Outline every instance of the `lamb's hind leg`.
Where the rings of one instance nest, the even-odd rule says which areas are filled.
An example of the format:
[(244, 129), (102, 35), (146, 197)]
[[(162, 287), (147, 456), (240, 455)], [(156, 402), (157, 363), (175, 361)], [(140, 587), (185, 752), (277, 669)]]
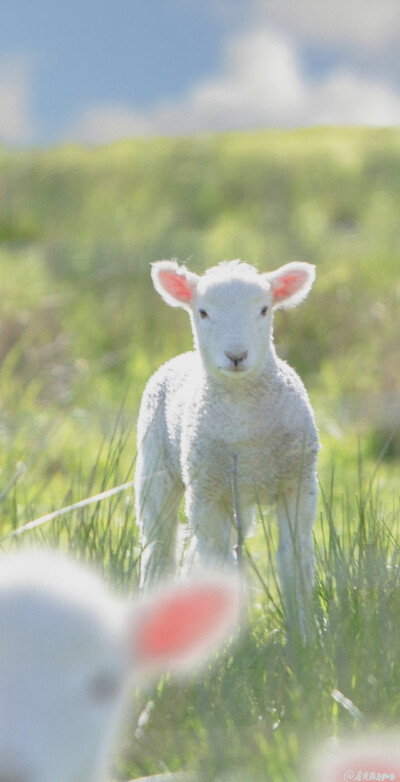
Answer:
[(314, 566), (312, 530), (316, 512), (317, 496), (317, 484), (315, 474), (307, 478), (291, 481), (282, 486), (278, 496), (277, 505), (277, 510), (279, 525), (279, 546), (277, 558), (279, 574), (282, 588), (289, 629), (300, 628), (304, 641), (314, 633), (313, 625), (311, 600), (314, 574)]
[(182, 498), (183, 489), (179, 477), (173, 479), (165, 467), (160, 465), (160, 461), (152, 464), (147, 460), (139, 456), (136, 475), (136, 512), (140, 531), (141, 551), (140, 586), (145, 587), (158, 581), (168, 575), (174, 573), (176, 565), (176, 536), (179, 506)]

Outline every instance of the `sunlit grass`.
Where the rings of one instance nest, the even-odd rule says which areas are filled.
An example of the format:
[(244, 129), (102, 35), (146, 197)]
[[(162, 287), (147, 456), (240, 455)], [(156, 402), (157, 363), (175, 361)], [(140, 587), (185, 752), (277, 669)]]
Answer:
[(302, 769), (310, 751), (317, 750), (327, 737), (361, 733), (367, 728), (378, 731), (400, 720), (399, 624), (400, 594), (399, 501), (394, 495), (392, 509), (383, 513), (379, 493), (368, 489), (361, 495), (356, 485), (343, 486), (342, 496), (336, 498), (333, 472), (331, 483), (321, 489), (321, 508), (315, 531), (317, 573), (314, 600), (314, 614), (317, 632), (306, 648), (287, 646), (284, 612), (276, 579), (274, 533), (265, 519), (256, 545), (258, 565), (255, 570), (253, 556), (247, 558), (246, 567), (251, 585), (249, 592), (249, 625), (242, 635), (210, 669), (206, 677), (192, 686), (165, 681), (152, 695), (155, 705), (145, 732), (129, 751), (131, 773), (156, 772), (169, 759), (165, 766), (174, 769), (186, 765), (204, 773), (206, 779), (215, 780), (221, 773), (246, 771), (246, 779), (279, 781), (302, 778)]
[[(276, 570), (277, 527), (271, 510), (259, 509), (255, 536), (245, 544), (245, 566), (248, 582), (248, 625), (224, 652), (220, 654), (194, 682), (177, 682), (166, 676), (151, 691), (139, 690), (133, 700), (136, 716), (152, 701), (147, 722), (135, 735), (135, 716), (129, 724), (118, 763), (121, 779), (185, 767), (202, 773), (205, 780), (225, 779), (224, 774), (245, 773), (248, 780), (300, 780), (305, 756), (328, 736), (362, 732), (367, 726), (375, 731), (400, 721), (400, 632), (400, 549), (399, 540), (400, 506), (398, 495), (379, 488), (381, 468), (363, 463), (361, 443), (347, 462), (347, 481), (341, 476), (338, 486), (334, 467), (325, 471), (320, 490), (319, 511), (315, 527), (316, 578), (313, 611), (316, 633), (305, 648), (300, 640), (288, 645), (285, 615)], [(131, 490), (71, 512), (15, 537), (7, 536), (11, 528), (29, 520), (36, 505), (25, 500), (22, 475), (2, 501), (10, 513), (9, 525), (3, 522), (1, 546), (7, 550), (18, 544), (60, 547), (85, 560), (95, 562), (108, 579), (124, 592), (137, 589), (140, 553)], [(132, 479), (135, 457), (131, 447), (131, 435), (122, 409), (88, 470), (84, 458), (65, 495), (69, 504)]]

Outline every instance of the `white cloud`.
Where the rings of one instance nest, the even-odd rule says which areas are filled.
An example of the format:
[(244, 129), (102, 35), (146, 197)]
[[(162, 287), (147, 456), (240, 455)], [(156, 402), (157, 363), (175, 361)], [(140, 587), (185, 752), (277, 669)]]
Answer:
[(282, 23), (287, 31), (316, 41), (320, 44), (350, 45), (373, 51), (389, 45), (397, 41), (400, 33), (400, 0), (250, 0), (249, 11), (252, 18), (268, 25)]
[(290, 123), (301, 107), (305, 99), (305, 87), (294, 50), (288, 41), (281, 38), (269, 30), (249, 32), (232, 41), (227, 49), (225, 72), (214, 80), (199, 86), (192, 94), (190, 102), (198, 118), (206, 127), (211, 125), (220, 129), (239, 128), (270, 124), (285, 124)]
[(374, 79), (350, 69), (334, 69), (331, 73), (316, 81), (310, 80), (303, 69), (300, 53), (292, 38), (267, 27), (245, 31), (231, 39), (226, 47), (224, 65), (220, 74), (197, 85), (185, 96), (178, 100), (158, 104), (150, 110), (141, 111), (127, 106), (107, 104), (88, 107), (78, 119), (70, 134), (77, 140), (92, 143), (104, 143), (118, 138), (136, 135), (174, 135), (205, 131), (217, 131), (320, 124), (352, 124), (391, 125), (400, 123), (400, 94), (388, 83)]
[(318, 88), (311, 95), (309, 113), (313, 118), (313, 124), (345, 124), (380, 126), (400, 125), (400, 94), (387, 84), (379, 81), (364, 79), (354, 73), (347, 71), (338, 71), (331, 76)]
[(0, 141), (11, 145), (28, 143), (32, 141), (34, 134), (34, 124), (31, 109), (31, 76), (32, 66), (28, 58), (22, 55), (9, 55), (0, 58)]

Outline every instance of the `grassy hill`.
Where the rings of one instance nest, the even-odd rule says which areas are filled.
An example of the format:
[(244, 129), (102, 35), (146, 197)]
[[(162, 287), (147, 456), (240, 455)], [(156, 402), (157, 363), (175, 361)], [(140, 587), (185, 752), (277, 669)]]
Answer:
[[(368, 713), (373, 702), (378, 726), (399, 718), (400, 683), (393, 669), (398, 642), (395, 618), (399, 595), (397, 568), (399, 551), (394, 532), (399, 519), (398, 459), (400, 455), (400, 130), (316, 129), (131, 141), (93, 150), (75, 147), (0, 153), (0, 357), (1, 379), (0, 446), (0, 535), (60, 506), (131, 479), (135, 455), (135, 423), (140, 396), (148, 376), (163, 360), (192, 346), (187, 314), (164, 306), (150, 285), (149, 262), (175, 256), (199, 272), (219, 261), (239, 257), (267, 271), (293, 259), (317, 264), (317, 281), (307, 301), (299, 309), (276, 315), (275, 336), (278, 350), (302, 375), (315, 406), (322, 440), (320, 519), (317, 529), (320, 619), (330, 623), (330, 632), (313, 651), (313, 675), (300, 652), (296, 662), (286, 660), (281, 615), (268, 602), (271, 562), (264, 528), (250, 544), (248, 558), (263, 580), (249, 638), (211, 680), (190, 690), (164, 682), (159, 691), (152, 729), (140, 739), (139, 754), (148, 753), (144, 766), (133, 749), (125, 774), (158, 769), (153, 737), (157, 737), (166, 763), (178, 768), (182, 753), (190, 764), (197, 752), (220, 771), (215, 733), (218, 721), (222, 744), (236, 742), (237, 758), (223, 756), (220, 765), (249, 764), (275, 781), (293, 779), (305, 726), (331, 733), (358, 721), (330, 695), (336, 686)], [(66, 546), (99, 563), (122, 587), (136, 583), (137, 552), (131, 492), (108, 501), (76, 512), (21, 537)], [(239, 717), (225, 724), (226, 698)], [(380, 561), (368, 570), (371, 545)], [(174, 726), (172, 733), (161, 739), (167, 718)], [(378, 652), (375, 640), (388, 635)], [(13, 539), (0, 539), (2, 546), (13, 545)], [(241, 691), (241, 666), (247, 671)]]
[(400, 222), (399, 218), (400, 134), (397, 130), (310, 130), (131, 141), (93, 150), (73, 147), (44, 151), (2, 152), (0, 156), (0, 258), (2, 273), (0, 356), (7, 388), (3, 390), (3, 412), (22, 395), (48, 415), (49, 405), (59, 410), (66, 404), (83, 408), (119, 405), (128, 387), (127, 406), (135, 413), (145, 380), (160, 361), (192, 345), (185, 313), (167, 309), (153, 292), (149, 276), (149, 262), (162, 257), (177, 257), (198, 272), (223, 259), (241, 257), (265, 270), (298, 258), (317, 264), (317, 281), (311, 297), (298, 311), (278, 314), (275, 325), (278, 351), (300, 371), (330, 432), (354, 427), (365, 434), (366, 447), (376, 457), (399, 410), (395, 397), (399, 385), (400, 367), (397, 326), (400, 297)]

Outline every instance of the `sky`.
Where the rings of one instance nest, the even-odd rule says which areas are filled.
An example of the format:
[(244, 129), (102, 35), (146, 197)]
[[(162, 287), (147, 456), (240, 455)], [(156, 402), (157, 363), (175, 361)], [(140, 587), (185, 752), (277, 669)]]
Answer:
[(359, 125), (384, 126), (400, 125), (400, 0), (34, 0), (5, 0), (0, 11), (0, 142), (12, 147), (47, 146), (69, 143), (100, 144), (135, 136), (182, 135), (187, 133), (298, 127), (314, 125)]

